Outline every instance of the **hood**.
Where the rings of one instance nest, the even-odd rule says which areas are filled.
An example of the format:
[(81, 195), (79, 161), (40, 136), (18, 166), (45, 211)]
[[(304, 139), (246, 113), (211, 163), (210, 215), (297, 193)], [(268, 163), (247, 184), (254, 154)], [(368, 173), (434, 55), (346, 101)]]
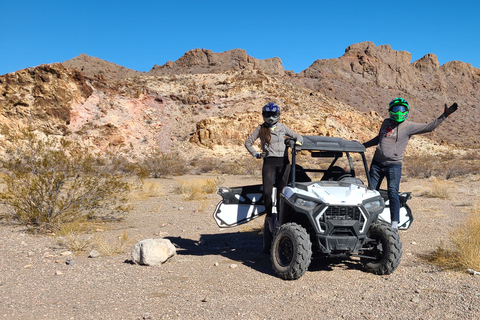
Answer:
[(311, 198), (315, 198), (328, 205), (351, 205), (356, 206), (361, 204), (368, 199), (379, 196), (379, 191), (369, 190), (366, 186), (339, 182), (326, 181), (324, 182), (317, 182), (304, 187), (304, 186), (293, 188), (289, 186), (285, 187), (283, 193), (289, 199), (293, 194), (302, 195)]

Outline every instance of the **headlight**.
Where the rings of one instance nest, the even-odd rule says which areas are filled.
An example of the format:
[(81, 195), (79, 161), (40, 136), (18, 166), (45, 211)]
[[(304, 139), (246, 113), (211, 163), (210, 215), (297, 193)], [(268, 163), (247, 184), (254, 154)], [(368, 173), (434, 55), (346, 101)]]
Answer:
[(317, 205), (317, 203), (313, 201), (309, 201), (304, 199), (298, 198), (295, 201), (295, 205), (303, 207), (310, 209), (312, 209), (316, 207)]
[(374, 212), (382, 208), (382, 202), (379, 200), (374, 200), (376, 201), (369, 202), (364, 204), (365, 209), (370, 212)]

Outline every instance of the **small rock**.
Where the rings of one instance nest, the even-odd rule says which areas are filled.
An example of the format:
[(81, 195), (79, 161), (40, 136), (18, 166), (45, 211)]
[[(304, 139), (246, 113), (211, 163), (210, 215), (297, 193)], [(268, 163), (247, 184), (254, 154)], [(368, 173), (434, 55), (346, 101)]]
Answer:
[(24, 267), (25, 269), (29, 269), (32, 268), (32, 265), (28, 264), (30, 265), (25, 265)]
[(216, 261), (214, 264), (215, 267), (218, 267), (219, 265), (218, 261), (217, 263)]
[(415, 303), (419, 303), (420, 302), (420, 298), (416, 296), (417, 297), (412, 298), (411, 301)]
[(61, 271), (57, 270), (55, 271), (55, 275), (62, 275), (63, 273)]
[(202, 300), (202, 302), (208, 302), (209, 300), (209, 298), (208, 297), (204, 297)]
[(62, 252), (61, 255), (64, 256), (68, 255), (72, 255), (72, 252), (70, 251), (64, 251), (66, 252)]
[(96, 258), (100, 257), (101, 254), (96, 250), (91, 250), (88, 257), (91, 258)]
[(236, 264), (232, 264), (231, 263), (230, 268), (233, 268), (231, 269), (237, 268), (238, 265)]
[(65, 262), (67, 265), (74, 265), (76, 262), (70, 258), (67, 258)]
[(467, 269), (467, 270), (469, 273), (474, 275), (475, 276), (479, 276), (480, 274), (480, 272), (476, 271), (472, 269)]

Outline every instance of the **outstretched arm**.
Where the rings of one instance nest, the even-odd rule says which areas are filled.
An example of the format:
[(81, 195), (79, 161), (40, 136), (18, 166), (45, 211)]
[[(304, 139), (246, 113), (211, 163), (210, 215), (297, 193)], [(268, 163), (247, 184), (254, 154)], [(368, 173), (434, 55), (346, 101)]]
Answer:
[(437, 128), (447, 117), (453, 113), (458, 109), (458, 103), (454, 103), (449, 107), (448, 108), (446, 104), (444, 108), (444, 113), (439, 117), (431, 122), (426, 124), (422, 124), (412, 123), (409, 124), (408, 133), (409, 136), (417, 134), (420, 134), (430, 132)]

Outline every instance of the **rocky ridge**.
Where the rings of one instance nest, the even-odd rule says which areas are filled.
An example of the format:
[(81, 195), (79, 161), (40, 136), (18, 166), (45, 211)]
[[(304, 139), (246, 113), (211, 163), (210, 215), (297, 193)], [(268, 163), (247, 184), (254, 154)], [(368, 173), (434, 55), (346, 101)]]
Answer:
[(142, 156), (155, 150), (178, 153), (190, 158), (212, 156), (234, 159), (246, 154), (242, 144), (248, 134), (261, 122), (260, 107), (268, 101), (274, 101), (282, 107), (282, 119), (288, 126), (302, 134), (321, 134), (365, 141), (375, 135), (382, 120), (387, 114), (385, 106), (394, 96), (403, 96), (412, 103), (411, 121), (426, 122), (441, 114), (444, 104), (456, 101), (461, 105), (459, 111), (442, 125), (442, 129), (413, 139), (407, 152), (446, 152), (455, 148), (479, 148), (475, 133), (479, 124), (474, 121), (480, 117), (478, 89), (480, 85), (480, 70), (461, 62), (451, 62), (439, 67), (436, 55), (430, 54), (410, 64), (411, 53), (392, 50), (389, 45), (375, 46), (371, 41), (348, 46), (344, 55), (338, 59), (318, 60), (305, 70), (297, 74), (284, 70), (279, 58), (260, 60), (248, 56), (245, 51), (237, 49), (221, 53), (203, 49), (192, 50), (176, 61), (153, 67), (148, 73), (139, 72), (98, 59), (82, 55), (61, 64), (44, 65), (0, 76), (0, 115), (3, 123), (13, 128), (34, 124), (39, 130), (78, 139), (98, 150), (112, 148), (132, 156)]

